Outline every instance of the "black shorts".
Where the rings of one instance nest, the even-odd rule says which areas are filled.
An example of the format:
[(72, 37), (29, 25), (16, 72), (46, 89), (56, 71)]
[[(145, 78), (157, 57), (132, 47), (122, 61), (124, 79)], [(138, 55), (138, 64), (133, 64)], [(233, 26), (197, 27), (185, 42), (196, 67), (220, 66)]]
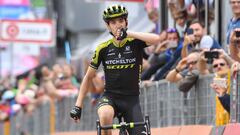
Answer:
[[(133, 96), (119, 95), (107, 93), (104, 93), (98, 103), (98, 106), (96, 107), (100, 108), (101, 106), (108, 105), (112, 106), (114, 109), (115, 116), (120, 113), (121, 113), (123, 117), (125, 122), (129, 123), (130, 122), (140, 122), (144, 121), (139, 101), (139, 96)], [(146, 131), (146, 130), (144, 126), (139, 126), (141, 127), (137, 127), (128, 130), (129, 134), (130, 135), (145, 135)]]

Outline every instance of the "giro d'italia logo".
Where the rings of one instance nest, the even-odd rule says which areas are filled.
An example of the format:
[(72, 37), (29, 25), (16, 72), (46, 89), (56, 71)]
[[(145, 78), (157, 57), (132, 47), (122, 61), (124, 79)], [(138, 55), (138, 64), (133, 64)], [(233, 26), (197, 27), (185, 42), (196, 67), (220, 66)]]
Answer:
[(10, 24), (7, 28), (7, 33), (9, 37), (14, 38), (19, 34), (19, 28), (14, 24)]

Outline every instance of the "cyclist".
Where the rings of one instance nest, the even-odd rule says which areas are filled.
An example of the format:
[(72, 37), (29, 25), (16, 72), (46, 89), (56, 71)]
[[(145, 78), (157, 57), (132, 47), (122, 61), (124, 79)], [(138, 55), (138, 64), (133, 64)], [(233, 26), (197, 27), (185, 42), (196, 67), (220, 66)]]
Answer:
[[(95, 53), (91, 61), (90, 65), (84, 78), (81, 85), (79, 95), (76, 102), (75, 107), (71, 110), (70, 115), (77, 123), (80, 120), (84, 97), (85, 97), (88, 91), (89, 85), (96, 71), (101, 63), (103, 64), (105, 75), (105, 90), (103, 95), (99, 101), (97, 111), (99, 118), (101, 126), (108, 125), (112, 124), (114, 116), (119, 113), (122, 113), (124, 118), (126, 122), (143, 122), (143, 117), (141, 111), (139, 100), (139, 82), (141, 74), (142, 66), (143, 49), (148, 45), (153, 45), (157, 44), (159, 40), (159, 36), (155, 34), (149, 33), (135, 32), (127, 31), (128, 20), (127, 19), (128, 15), (128, 11), (124, 6), (120, 5), (114, 5), (106, 8), (103, 13), (103, 18), (109, 31), (113, 38), (101, 44), (96, 48)], [(130, 135), (146, 135), (144, 126), (128, 130)], [(106, 135), (111, 135), (111, 131), (104, 131), (103, 134)]]

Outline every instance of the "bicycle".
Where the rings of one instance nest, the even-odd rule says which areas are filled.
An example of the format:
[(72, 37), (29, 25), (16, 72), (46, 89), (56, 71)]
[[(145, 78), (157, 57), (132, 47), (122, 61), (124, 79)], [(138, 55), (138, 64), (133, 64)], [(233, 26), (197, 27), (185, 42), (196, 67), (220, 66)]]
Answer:
[(150, 122), (149, 117), (150, 116), (146, 115), (144, 121), (142, 122), (134, 122), (126, 123), (124, 120), (122, 115), (120, 114), (117, 115), (117, 116), (119, 123), (120, 124), (115, 124), (103, 126), (100, 125), (100, 121), (98, 120), (96, 121), (97, 129), (97, 135), (101, 135), (101, 130), (118, 129), (119, 129), (119, 135), (128, 135), (127, 129), (128, 129), (140, 126), (145, 126), (147, 135), (151, 135), (150, 126)]

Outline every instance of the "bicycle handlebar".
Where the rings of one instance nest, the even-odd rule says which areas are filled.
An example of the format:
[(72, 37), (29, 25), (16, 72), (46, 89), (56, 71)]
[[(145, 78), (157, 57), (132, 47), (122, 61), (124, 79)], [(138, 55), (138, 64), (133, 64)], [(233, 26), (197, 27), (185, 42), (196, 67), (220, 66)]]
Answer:
[(113, 129), (118, 129), (123, 127), (126, 128), (133, 128), (138, 126), (142, 126), (148, 123), (144, 122), (131, 122), (129, 123), (123, 123), (110, 125), (102, 126), (99, 127), (104, 130)]

